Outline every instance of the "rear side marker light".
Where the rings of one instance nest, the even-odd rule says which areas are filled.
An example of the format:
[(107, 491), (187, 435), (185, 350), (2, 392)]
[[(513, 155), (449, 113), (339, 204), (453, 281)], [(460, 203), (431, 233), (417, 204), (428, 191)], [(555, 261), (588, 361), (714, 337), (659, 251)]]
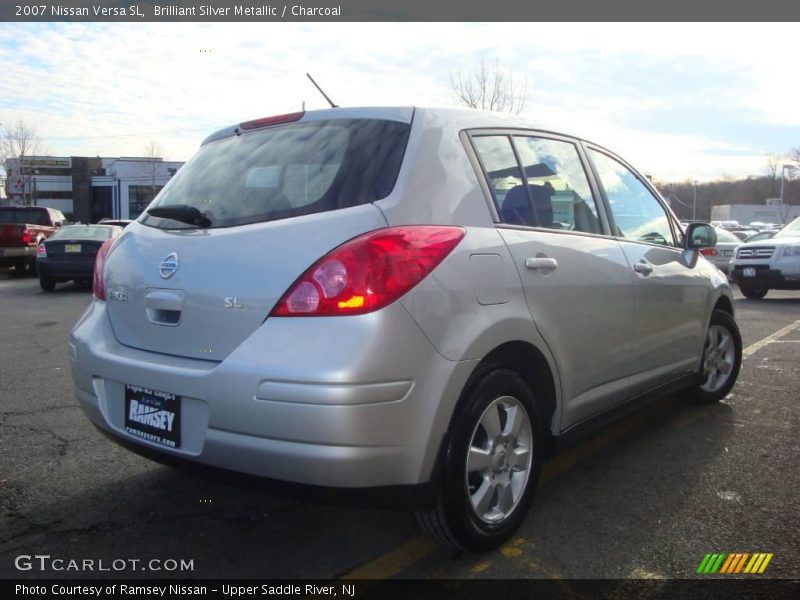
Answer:
[(405, 226), (380, 229), (358, 236), (336, 248), (312, 265), (287, 291), (272, 310), (270, 316), (334, 316), (363, 314), (375, 311), (395, 301), (420, 282), (455, 248), (466, 233), (462, 228), (439, 226)]
[(699, 252), (705, 256), (716, 256), (717, 252), (715, 248), (711, 247), (707, 248), (701, 248)]

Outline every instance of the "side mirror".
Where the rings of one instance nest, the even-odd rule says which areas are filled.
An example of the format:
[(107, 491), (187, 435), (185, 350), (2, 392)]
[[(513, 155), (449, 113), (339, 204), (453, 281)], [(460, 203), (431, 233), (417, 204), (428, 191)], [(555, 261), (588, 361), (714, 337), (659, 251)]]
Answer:
[(717, 242), (717, 237), (715, 229), (710, 225), (706, 223), (691, 223), (686, 230), (685, 241), (685, 248), (688, 250), (695, 250), (703, 248), (715, 246)]

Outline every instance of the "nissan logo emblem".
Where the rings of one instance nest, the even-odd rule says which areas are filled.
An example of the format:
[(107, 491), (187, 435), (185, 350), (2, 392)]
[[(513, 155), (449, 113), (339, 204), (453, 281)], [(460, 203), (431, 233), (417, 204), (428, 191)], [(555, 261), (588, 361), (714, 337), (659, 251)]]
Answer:
[(180, 265), (179, 259), (177, 253), (173, 252), (166, 256), (161, 262), (159, 266), (159, 271), (162, 278), (167, 279), (173, 276), (178, 269)]

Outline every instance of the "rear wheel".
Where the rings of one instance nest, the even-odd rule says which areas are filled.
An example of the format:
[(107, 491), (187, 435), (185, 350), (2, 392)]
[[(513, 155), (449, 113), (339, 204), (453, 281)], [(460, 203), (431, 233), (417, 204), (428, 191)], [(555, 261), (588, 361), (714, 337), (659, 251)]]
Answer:
[(758, 287), (745, 284), (745, 285), (740, 284), (739, 287), (742, 293), (746, 298), (756, 300), (764, 298), (768, 292), (768, 288)]
[(415, 513), (422, 530), (438, 541), (461, 550), (484, 551), (499, 546), (520, 526), (531, 504), (538, 481), (541, 466), (542, 438), (541, 425), (532, 393), (525, 382), (516, 372), (506, 369), (497, 369), (486, 374), (471, 389), (455, 417), (446, 453), (442, 486), (435, 508)]
[(742, 342), (738, 327), (732, 316), (727, 312), (715, 310), (713, 314), (707, 331), (703, 354), (702, 371), (702, 381), (692, 392), (694, 400), (699, 403), (712, 403), (721, 400), (730, 392), (736, 381), (740, 369), (742, 357)]
[(39, 280), (41, 289), (46, 292), (51, 292), (55, 290), (56, 282), (53, 278), (40, 275)]

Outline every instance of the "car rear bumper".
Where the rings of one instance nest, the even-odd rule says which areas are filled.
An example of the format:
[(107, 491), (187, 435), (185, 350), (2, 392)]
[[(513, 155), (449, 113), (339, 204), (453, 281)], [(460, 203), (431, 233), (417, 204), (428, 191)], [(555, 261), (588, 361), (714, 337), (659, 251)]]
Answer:
[(0, 266), (4, 267), (18, 264), (36, 256), (36, 249), (32, 247), (6, 247), (4, 248), (0, 248)]
[(95, 257), (91, 256), (84, 259), (62, 260), (55, 261), (41, 258), (37, 258), (37, 272), (42, 276), (54, 278), (72, 279), (83, 278), (91, 278), (93, 275)]
[[(165, 355), (122, 346), (115, 338), (103, 302), (94, 301), (70, 335), (70, 359), (78, 402), (92, 422), (121, 442), (154, 452), (164, 457), (286, 482), (336, 488), (365, 488), (418, 485), (430, 482), (441, 443), (458, 396), (477, 361), (450, 362), (437, 353), (399, 302), (375, 313), (354, 317), (332, 318), (270, 318), (221, 363)], [(181, 395), (181, 444), (177, 450), (132, 436), (125, 428), (125, 383)], [(344, 356), (335, 350), (342, 335), (362, 337), (358, 355)], [(321, 364), (318, 356), (327, 356), (327, 364)]]

